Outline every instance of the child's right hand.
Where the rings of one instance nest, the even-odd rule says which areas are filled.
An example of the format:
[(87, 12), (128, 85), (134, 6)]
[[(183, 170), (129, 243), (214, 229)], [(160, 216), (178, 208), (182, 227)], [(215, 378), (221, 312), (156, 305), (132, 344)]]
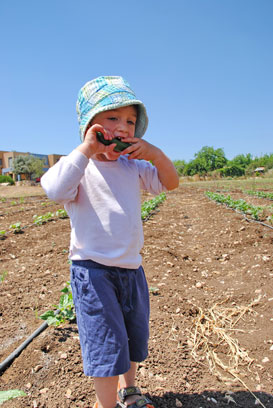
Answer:
[(106, 146), (98, 141), (97, 136), (97, 132), (101, 132), (106, 140), (113, 140), (114, 136), (111, 131), (106, 129), (102, 126), (98, 124), (94, 124), (94, 125), (90, 127), (87, 131), (83, 142), (77, 149), (79, 150), (89, 158), (93, 156), (107, 153), (108, 157), (110, 154), (111, 160), (116, 160), (120, 156), (120, 152), (115, 152), (114, 149), (116, 145), (115, 143), (109, 144), (111, 145)]

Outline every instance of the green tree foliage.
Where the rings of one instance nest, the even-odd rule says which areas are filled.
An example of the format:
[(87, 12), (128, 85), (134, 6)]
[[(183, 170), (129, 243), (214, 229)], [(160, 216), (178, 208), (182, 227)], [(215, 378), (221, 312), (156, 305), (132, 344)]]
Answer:
[(13, 179), (11, 179), (13, 178), (7, 175), (0, 175), (0, 184), (3, 183), (8, 183), (12, 185), (15, 184)]
[(176, 169), (179, 176), (182, 176), (183, 175), (186, 164), (187, 163), (183, 160), (174, 160), (173, 163)]
[(31, 155), (18, 155), (13, 161), (13, 166), (12, 170), (16, 175), (20, 174), (24, 174), (29, 181), (33, 176), (35, 177), (39, 177), (43, 174), (43, 170), (44, 164), (42, 160), (38, 158)]
[(246, 154), (247, 155), (241, 154), (236, 156), (231, 160), (229, 161), (228, 165), (230, 166), (235, 165), (245, 169), (252, 161), (253, 160), (251, 155), (250, 153)]
[(266, 154), (260, 157), (255, 157), (249, 165), (247, 166), (246, 170), (246, 174), (249, 175), (253, 174), (254, 170), (259, 167), (264, 167), (266, 171), (273, 168), (273, 153), (269, 154)]
[(204, 146), (199, 152), (195, 154), (195, 159), (189, 162), (185, 167), (184, 174), (189, 175), (193, 175), (197, 173), (200, 174), (206, 174), (214, 170), (224, 167), (228, 161), (225, 156), (224, 152), (222, 148), (215, 149), (212, 147)]
[(230, 163), (228, 165), (223, 167), (223, 168), (217, 170), (217, 172), (219, 172), (222, 177), (239, 177), (244, 175), (245, 173), (245, 169), (242, 167), (236, 164)]
[(273, 168), (273, 153), (262, 155), (264, 156), (253, 158), (250, 153), (237, 155), (231, 160), (226, 159), (223, 149), (219, 148), (215, 149), (212, 147), (204, 146), (199, 152), (195, 154), (195, 158), (187, 163), (183, 160), (177, 160), (173, 161), (179, 175), (180, 176), (192, 176), (196, 174), (202, 175), (206, 174), (219, 175), (222, 177), (240, 177), (246, 175), (253, 175), (256, 168), (264, 166), (265, 172)]

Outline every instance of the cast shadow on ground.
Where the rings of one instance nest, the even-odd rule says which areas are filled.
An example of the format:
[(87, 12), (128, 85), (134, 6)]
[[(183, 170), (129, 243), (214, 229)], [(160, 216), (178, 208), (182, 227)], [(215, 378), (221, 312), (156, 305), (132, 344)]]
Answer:
[(54, 328), (54, 334), (58, 341), (62, 343), (65, 342), (72, 336), (78, 335), (78, 331), (77, 326), (75, 322), (70, 322), (69, 326), (67, 327), (60, 327)]
[(228, 390), (226, 393), (213, 391), (206, 391), (200, 394), (196, 393), (179, 393), (167, 392), (161, 397), (157, 397), (152, 395), (146, 394), (155, 404), (157, 408), (209, 408), (233, 408), (255, 408), (260, 407), (273, 408), (273, 395), (263, 392), (253, 392), (257, 399), (261, 401), (263, 405), (259, 404), (255, 398), (250, 392), (242, 391), (231, 393)]

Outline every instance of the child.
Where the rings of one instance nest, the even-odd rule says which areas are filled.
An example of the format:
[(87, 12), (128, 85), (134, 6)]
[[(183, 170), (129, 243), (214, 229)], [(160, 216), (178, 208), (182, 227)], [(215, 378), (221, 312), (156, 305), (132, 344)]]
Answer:
[[(143, 235), (141, 217), (141, 189), (156, 195), (163, 191), (175, 189), (179, 183), (176, 171), (172, 163), (159, 148), (141, 139), (145, 132), (148, 124), (146, 110), (142, 102), (138, 100), (129, 85), (123, 78), (116, 76), (104, 76), (86, 83), (79, 93), (77, 104), (81, 143), (78, 147), (48, 170), (42, 178), (41, 183), (49, 198), (64, 204), (70, 217), (71, 227), (70, 260), (72, 260), (71, 271), (71, 284), (76, 313), (85, 375), (93, 377), (97, 400), (95, 407), (102, 408), (129, 407), (154, 407), (151, 401), (143, 395), (135, 384), (137, 362), (143, 361), (148, 355), (149, 317), (149, 292), (141, 261), (140, 251), (143, 245)], [(117, 138), (131, 145), (121, 152), (115, 152), (116, 143), (105, 145), (98, 140), (96, 132), (101, 132), (107, 141)], [(117, 401), (117, 391), (118, 383), (120, 388)]]

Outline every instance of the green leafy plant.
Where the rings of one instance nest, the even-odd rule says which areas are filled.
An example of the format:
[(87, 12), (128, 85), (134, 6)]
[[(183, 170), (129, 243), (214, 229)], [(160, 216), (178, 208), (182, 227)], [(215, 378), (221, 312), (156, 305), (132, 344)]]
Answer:
[(248, 190), (245, 192), (249, 195), (258, 196), (256, 197), (268, 199), (270, 200), (273, 200), (273, 193), (266, 192), (260, 191), (256, 191)]
[(141, 216), (142, 220), (144, 220), (148, 218), (151, 214), (154, 209), (161, 203), (166, 199), (166, 194), (163, 192), (154, 198), (150, 200), (144, 202), (141, 207)]
[(155, 287), (150, 287), (149, 290), (149, 292), (153, 294), (154, 295), (158, 295), (159, 293), (159, 288)]
[(0, 404), (1, 406), (4, 402), (9, 400), (12, 399), (23, 396), (27, 396), (26, 395), (22, 390), (15, 389), (11, 389), (13, 390), (1, 391), (0, 392)]
[(15, 223), (14, 223), (9, 226), (10, 230), (13, 231), (14, 234), (18, 234), (18, 233), (22, 232), (21, 223), (19, 222)]
[(67, 212), (65, 211), (67, 210), (62, 209), (58, 209), (56, 212), (56, 216), (59, 218), (67, 218), (68, 216)]
[(57, 310), (50, 310), (46, 312), (40, 316), (41, 319), (46, 321), (50, 325), (58, 326), (68, 321), (73, 321), (75, 318), (75, 311), (70, 282), (67, 282), (66, 286), (61, 292), (63, 293), (60, 298), (58, 305), (52, 305)]
[(0, 274), (0, 282), (3, 282), (6, 277), (8, 273), (9, 272), (5, 270), (5, 272), (4, 270), (1, 276)]
[(12, 185), (16, 184), (15, 183), (12, 177), (10, 176), (4, 175), (0, 175), (0, 184), (3, 183), (8, 183)]
[(0, 239), (4, 240), (6, 237), (6, 230), (1, 230), (0, 233)]
[(248, 203), (242, 199), (236, 200), (232, 199), (230, 195), (225, 196), (225, 195), (220, 194), (211, 192), (206, 192), (207, 197), (221, 204), (225, 204), (227, 206), (231, 208), (239, 211), (248, 215), (249, 215), (256, 220), (260, 220), (260, 214), (263, 212), (264, 208), (260, 206), (255, 206), (251, 204)]
[(48, 213), (38, 216), (39, 215), (34, 215), (33, 217), (33, 221), (35, 224), (36, 225), (40, 225), (44, 224), (50, 220), (54, 218), (54, 214), (52, 212), (48, 212)]

